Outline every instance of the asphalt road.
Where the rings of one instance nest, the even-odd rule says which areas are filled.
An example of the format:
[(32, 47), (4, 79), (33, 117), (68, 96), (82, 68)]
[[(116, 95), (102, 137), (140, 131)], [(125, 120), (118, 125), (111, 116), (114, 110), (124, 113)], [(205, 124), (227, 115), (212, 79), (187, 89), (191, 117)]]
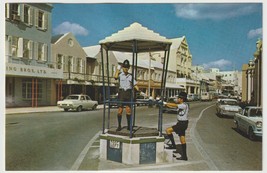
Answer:
[[(88, 143), (98, 132), (102, 130), (102, 110), (95, 110), (97, 111), (71, 112), (37, 113), (6, 115), (6, 170), (70, 170), (83, 149)], [(236, 132), (234, 128), (233, 119), (220, 118), (215, 115), (215, 108), (211, 102), (196, 102), (190, 104), (190, 123), (195, 125), (193, 134), (188, 135), (195, 143), (195, 145), (201, 148), (203, 159), (207, 161), (214, 170), (261, 170), (262, 166), (262, 141), (251, 141), (245, 136)], [(148, 108), (145, 106), (136, 108), (136, 125), (140, 125), (144, 124), (149, 127), (157, 127), (158, 121), (157, 117), (158, 113), (158, 109), (152, 108)], [(176, 114), (163, 113), (163, 130), (176, 122)], [(117, 126), (116, 115), (116, 109), (112, 108), (110, 116), (110, 126)], [(122, 124), (126, 126), (126, 118), (124, 115)], [(202, 114), (201, 111), (207, 107), (211, 107)], [(94, 163), (97, 164), (97, 157)]]

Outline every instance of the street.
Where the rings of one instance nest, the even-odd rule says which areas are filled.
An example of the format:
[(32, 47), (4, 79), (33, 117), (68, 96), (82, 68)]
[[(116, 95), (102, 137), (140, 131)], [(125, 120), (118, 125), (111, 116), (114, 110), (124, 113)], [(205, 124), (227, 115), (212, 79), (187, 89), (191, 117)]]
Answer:
[[(100, 132), (102, 128), (102, 108), (95, 111), (71, 112), (62, 112), (18, 114), (11, 114), (6, 116), (6, 170), (71, 170), (79, 158), (81, 153), (91, 140), (95, 138), (96, 134)], [(198, 162), (204, 162), (209, 166), (198, 168), (192, 168), (187, 170), (262, 170), (262, 140), (251, 141), (244, 135), (237, 132), (232, 118), (219, 118), (215, 113), (214, 102), (190, 102), (189, 124), (189, 128), (186, 135), (187, 143), (197, 148), (195, 151), (188, 150), (189, 164), (190, 160)], [(158, 108), (147, 108), (146, 106), (136, 107), (136, 125), (151, 127), (157, 127), (158, 121), (157, 117), (158, 113)], [(97, 170), (99, 162), (97, 155), (99, 149), (97, 146), (93, 148), (96, 154), (94, 158), (84, 157), (77, 169), (80, 170)], [(163, 113), (163, 130), (176, 122), (176, 114)], [(111, 126), (117, 126), (116, 117), (117, 108), (111, 108)], [(155, 170), (159, 170), (156, 165), (147, 169)], [(124, 114), (122, 124), (126, 126), (126, 118)], [(123, 165), (125, 170), (130, 169), (128, 165)], [(175, 140), (178, 141), (178, 135)], [(181, 162), (182, 165), (187, 162)]]

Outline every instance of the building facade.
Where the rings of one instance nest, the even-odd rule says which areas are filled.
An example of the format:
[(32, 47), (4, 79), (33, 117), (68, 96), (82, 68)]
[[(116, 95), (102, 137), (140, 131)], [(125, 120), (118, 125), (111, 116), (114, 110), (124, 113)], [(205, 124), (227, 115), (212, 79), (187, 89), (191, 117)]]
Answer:
[(81, 46), (72, 33), (68, 33), (64, 34), (58, 35), (52, 37), (51, 41), (52, 49), (52, 59), (55, 64), (55, 68), (59, 70), (63, 71), (63, 76), (64, 74), (63, 80), (57, 80), (57, 86), (58, 90), (57, 91), (58, 100), (64, 98), (70, 94), (77, 94), (86, 93), (86, 86), (91, 84), (86, 80), (85, 73), (86, 75), (86, 54)]
[(5, 38), (6, 79), (6, 107), (30, 106), (35, 107), (45, 105), (56, 105), (56, 81), (63, 78), (63, 74), (61, 70), (53, 68), (54, 64), (51, 58), (51, 13), (53, 8), (51, 4), (39, 4), (31, 3), (27, 4), (15, 3), (5, 3), (5, 25), (6, 29)]

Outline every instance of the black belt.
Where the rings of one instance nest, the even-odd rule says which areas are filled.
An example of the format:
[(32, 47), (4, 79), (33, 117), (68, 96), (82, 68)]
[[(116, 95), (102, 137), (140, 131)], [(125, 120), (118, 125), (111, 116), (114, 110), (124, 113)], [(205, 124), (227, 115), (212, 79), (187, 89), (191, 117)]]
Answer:
[(181, 120), (183, 121), (179, 120), (177, 121), (180, 123), (187, 123), (189, 121), (187, 120)]
[(133, 89), (129, 89), (125, 90), (121, 88), (119, 88), (119, 91), (131, 91)]

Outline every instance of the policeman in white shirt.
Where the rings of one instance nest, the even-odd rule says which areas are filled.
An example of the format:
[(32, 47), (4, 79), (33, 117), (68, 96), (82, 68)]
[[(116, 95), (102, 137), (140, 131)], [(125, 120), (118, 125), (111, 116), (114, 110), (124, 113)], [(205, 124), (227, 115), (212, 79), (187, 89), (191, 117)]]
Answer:
[[(117, 116), (118, 122), (118, 126), (117, 131), (119, 131), (122, 129), (121, 124), (123, 109), (124, 105), (125, 105), (127, 121), (127, 125), (128, 125), (127, 129), (130, 130), (131, 110), (131, 105), (129, 102), (131, 102), (131, 95), (133, 87), (138, 93), (139, 92), (140, 92), (139, 88), (135, 79), (134, 80), (132, 74), (128, 73), (129, 67), (130, 69), (130, 64), (128, 60), (125, 60), (122, 65), (122, 67), (119, 64), (116, 71), (114, 77), (117, 80), (119, 80), (119, 86), (118, 99), (120, 103), (118, 103), (118, 112)], [(141, 95), (145, 95), (142, 91), (141, 94)], [(124, 102), (128, 102), (129, 103), (122, 103)]]
[(166, 129), (166, 132), (172, 144), (172, 145), (167, 148), (168, 149), (175, 149), (176, 151), (176, 146), (172, 132), (174, 132), (179, 135), (182, 148), (182, 149), (181, 157), (176, 159), (178, 160), (188, 160), (187, 156), (186, 147), (185, 132), (188, 127), (188, 119), (189, 105), (186, 103), (185, 102), (187, 99), (187, 93), (183, 92), (181, 92), (178, 97), (177, 103), (177, 123), (174, 125)]

